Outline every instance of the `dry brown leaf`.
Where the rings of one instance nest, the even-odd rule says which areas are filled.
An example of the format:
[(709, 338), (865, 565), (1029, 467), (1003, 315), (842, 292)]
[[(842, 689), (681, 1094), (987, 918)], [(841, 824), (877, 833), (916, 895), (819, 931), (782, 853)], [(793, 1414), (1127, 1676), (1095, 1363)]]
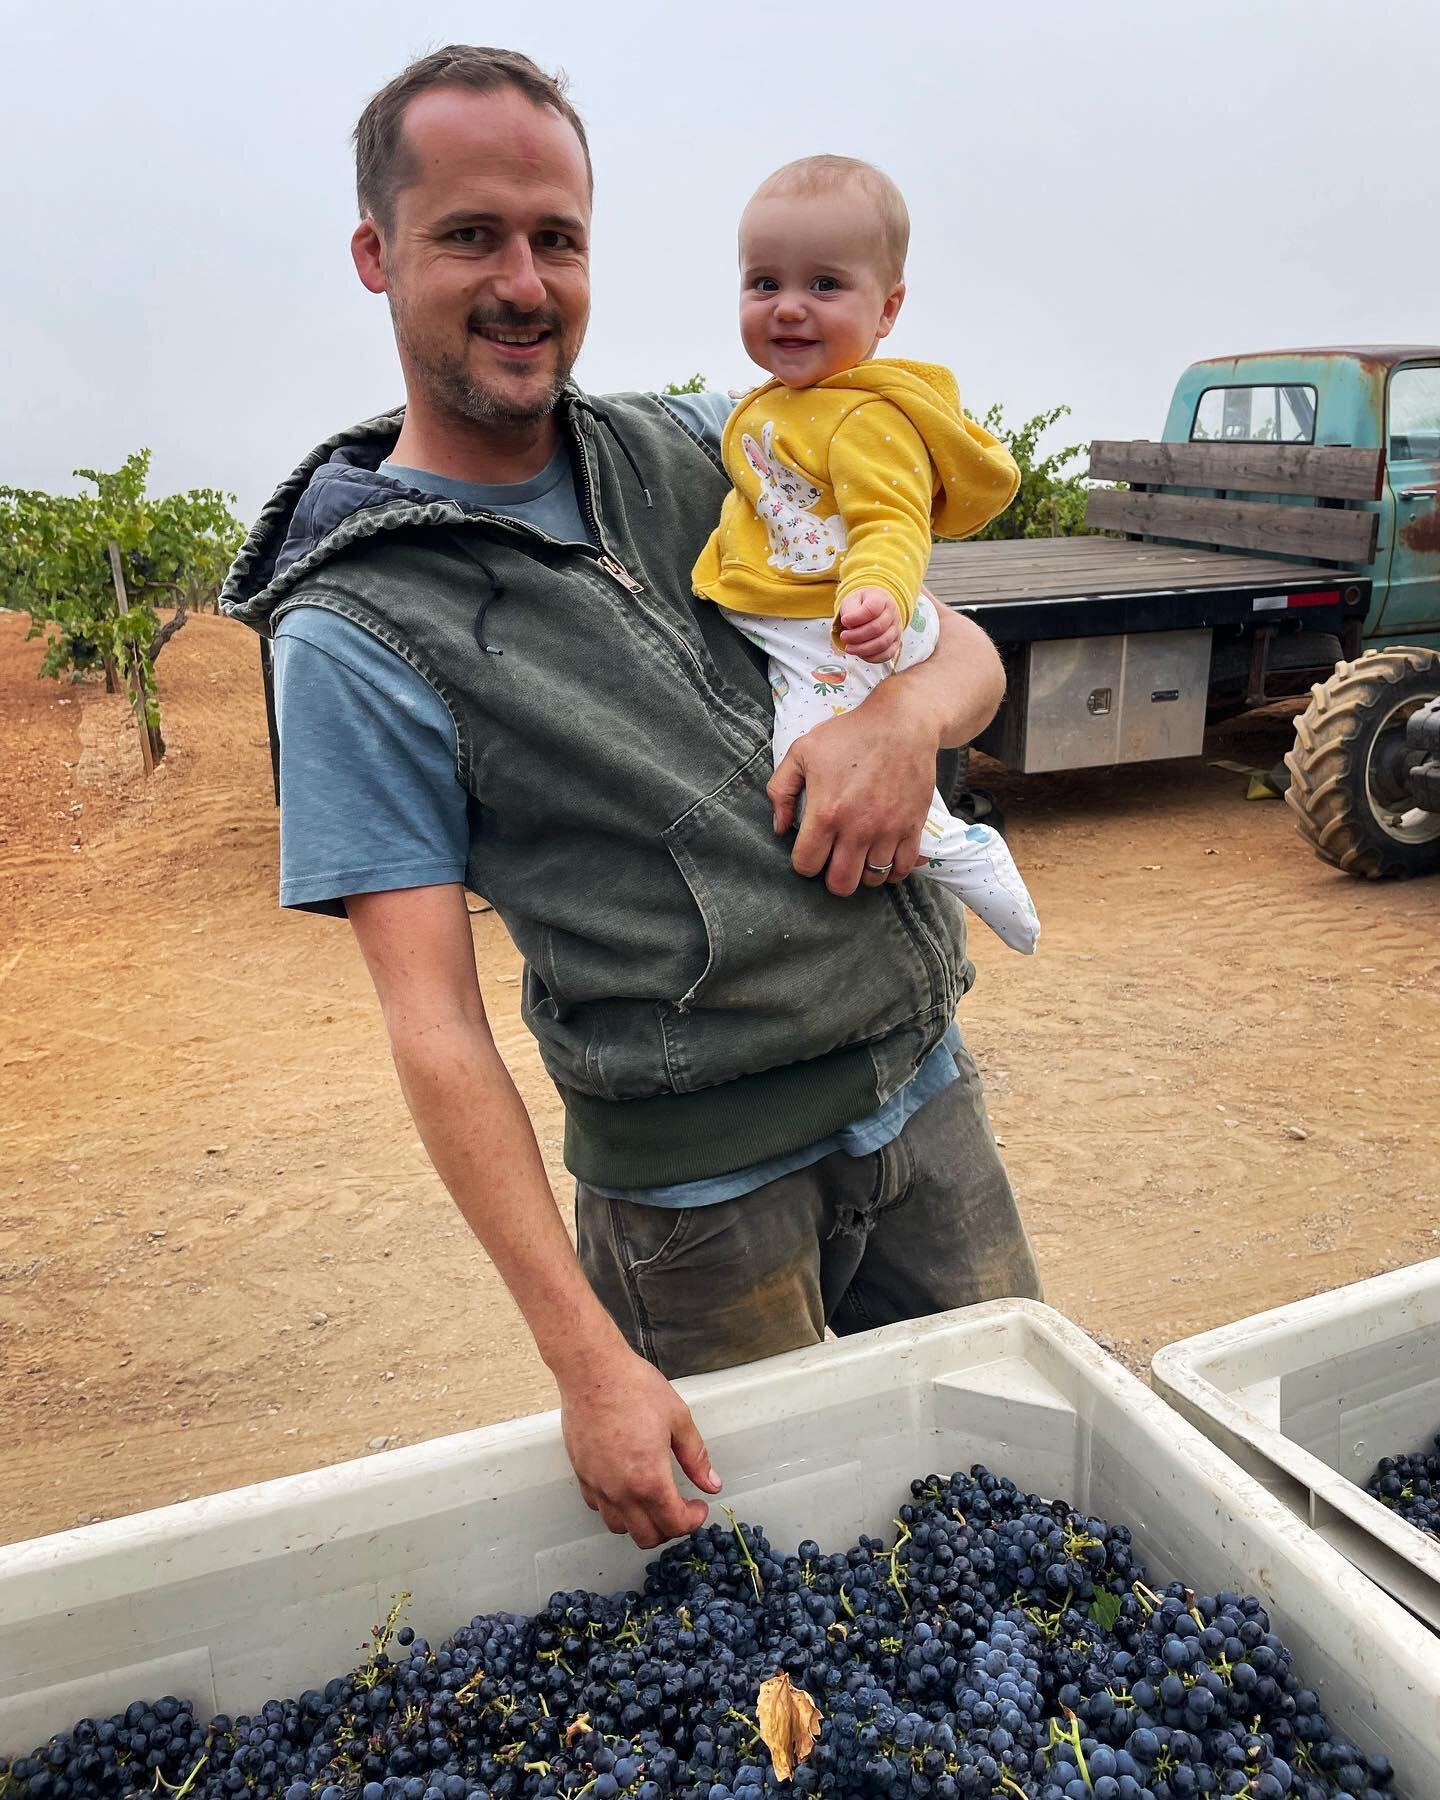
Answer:
[(590, 1715), (586, 1712), (581, 1714), (565, 1727), (564, 1741), (567, 1748), (573, 1747), (575, 1742), (591, 1730)]
[(807, 1760), (818, 1737), (823, 1714), (808, 1693), (793, 1684), (788, 1674), (782, 1672), (761, 1683), (757, 1701), (757, 1722), (761, 1736), (769, 1751), (778, 1778), (784, 1782), (790, 1779), (796, 1766)]

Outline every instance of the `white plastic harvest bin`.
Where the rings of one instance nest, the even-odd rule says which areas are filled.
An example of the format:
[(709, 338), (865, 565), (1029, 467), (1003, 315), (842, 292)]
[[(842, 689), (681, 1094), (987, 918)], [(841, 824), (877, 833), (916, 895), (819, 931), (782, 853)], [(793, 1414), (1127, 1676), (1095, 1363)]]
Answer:
[[(1395, 1761), (1407, 1800), (1440, 1796), (1440, 1643), (1131, 1376), (1049, 1308), (1006, 1301), (875, 1332), (682, 1384), (726, 1484), (726, 1501), (788, 1548), (807, 1536), (840, 1547), (862, 1530), (885, 1533), (912, 1476), (986, 1463), (1031, 1489), (1129, 1524), (1153, 1577), (1257, 1591), (1338, 1726)], [(272, 1694), (293, 1693), (356, 1664), (370, 1628), (402, 1589), (412, 1591), (408, 1619), (434, 1641), (482, 1609), (533, 1609), (558, 1588), (638, 1586), (647, 1556), (605, 1532), (580, 1500), (564, 1456), (557, 1416), (551, 1413), (0, 1550), (0, 1750), (21, 1754), (77, 1718), (170, 1690), (207, 1710), (250, 1710)]]
[(1433, 1260), (1273, 1310), (1169, 1346), (1153, 1358), (1154, 1385), (1165, 1398), (1331, 1544), (1405, 1605), (1440, 1631), (1440, 1541), (1419, 1531), (1363, 1491), (1381, 1456), (1428, 1448), (1440, 1426), (1440, 1260)]

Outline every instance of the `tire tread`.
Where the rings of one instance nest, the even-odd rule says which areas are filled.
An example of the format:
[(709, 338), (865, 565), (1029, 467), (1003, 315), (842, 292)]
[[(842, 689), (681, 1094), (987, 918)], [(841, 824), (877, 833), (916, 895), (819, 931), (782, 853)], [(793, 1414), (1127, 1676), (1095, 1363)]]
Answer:
[(1404, 871), (1407, 865), (1401, 856), (1388, 856), (1367, 831), (1354, 799), (1349, 777), (1354, 746), (1364, 730), (1365, 715), (1381, 701), (1388, 690), (1415, 676), (1433, 672), (1440, 683), (1440, 652), (1419, 648), (1399, 647), (1367, 652), (1355, 661), (1339, 663), (1328, 681), (1312, 685), (1310, 706), (1295, 722), (1295, 743), (1284, 759), (1292, 778), (1285, 796), (1299, 831), (1321, 859), (1353, 876), (1372, 880)]

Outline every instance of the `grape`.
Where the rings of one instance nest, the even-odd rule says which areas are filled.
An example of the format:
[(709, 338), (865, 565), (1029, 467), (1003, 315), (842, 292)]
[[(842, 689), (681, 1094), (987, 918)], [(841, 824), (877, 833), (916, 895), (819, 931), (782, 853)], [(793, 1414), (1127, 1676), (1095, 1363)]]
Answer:
[[(138, 1700), (109, 1719), (86, 1719), (0, 1771), (6, 1800), (147, 1800), (185, 1788), (190, 1800), (571, 1800), (770, 1800), (788, 1794), (854, 1800), (1167, 1800), (1231, 1794), (1255, 1800), (1384, 1800), (1394, 1792), (1391, 1767), (1336, 1734), (1254, 1596), (1149, 1587), (1127, 1531), (980, 1469), (912, 1482), (891, 1539), (866, 1536), (831, 1554), (809, 1539), (787, 1556), (750, 1524), (705, 1526), (652, 1561), (641, 1593), (556, 1592), (536, 1615), (480, 1614), (434, 1648), (407, 1625), (378, 1638), (362, 1667), (250, 1714), (201, 1721), (180, 1696)], [(755, 1724), (759, 1684), (782, 1670), (820, 1709), (819, 1738), (788, 1784), (780, 1784)], [(1379, 1477), (1412, 1486), (1412, 1472), (1392, 1458)]]
[(1440, 1536), (1440, 1434), (1430, 1450), (1381, 1459), (1366, 1486), (1366, 1491), (1417, 1528), (1432, 1535)]

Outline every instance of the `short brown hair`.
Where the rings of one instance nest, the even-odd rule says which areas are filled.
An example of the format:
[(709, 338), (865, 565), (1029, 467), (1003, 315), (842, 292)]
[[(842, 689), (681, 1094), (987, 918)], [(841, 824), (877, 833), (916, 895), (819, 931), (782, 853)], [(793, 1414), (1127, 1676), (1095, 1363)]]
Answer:
[(593, 172), (584, 124), (566, 96), (566, 80), (562, 72), (550, 77), (524, 54), (500, 48), (458, 44), (444, 47), (414, 61), (369, 100), (353, 132), (356, 160), (356, 186), (360, 214), (388, 227), (397, 194), (414, 178), (412, 162), (404, 135), (404, 119), (409, 103), (423, 92), (439, 87), (455, 85), (483, 95), (510, 86), (536, 105), (553, 109), (571, 125), (579, 139), (592, 192)]
[(765, 178), (752, 198), (783, 194), (807, 194), (831, 192), (850, 183), (862, 189), (874, 205), (880, 229), (880, 247), (886, 272), (894, 282), (902, 280), (909, 242), (910, 219), (904, 198), (895, 182), (876, 166), (860, 159), (834, 154), (818, 154), (792, 161)]

